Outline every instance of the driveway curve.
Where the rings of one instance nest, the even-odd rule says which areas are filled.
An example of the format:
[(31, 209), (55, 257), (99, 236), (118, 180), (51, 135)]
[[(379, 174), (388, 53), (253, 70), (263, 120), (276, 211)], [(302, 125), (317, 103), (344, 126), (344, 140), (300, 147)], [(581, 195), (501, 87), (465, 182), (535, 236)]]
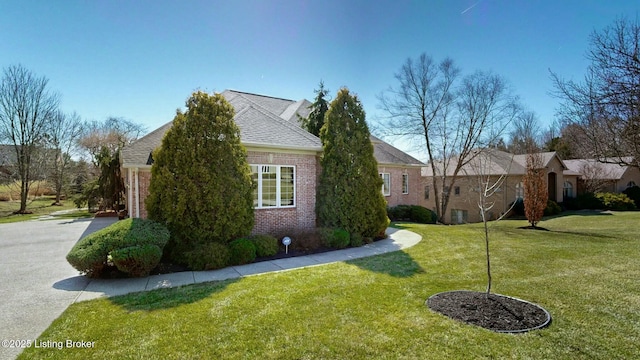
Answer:
[[(37, 220), (5, 224), (0, 224), (0, 337), (3, 343), (0, 349), (0, 359), (13, 359), (21, 352), (22, 348), (8, 347), (4, 340), (35, 340), (70, 304), (74, 302), (80, 291), (86, 287), (88, 281), (66, 262), (66, 254), (81, 237), (115, 222), (115, 218), (96, 218), (98, 219), (54, 220), (41, 221)], [(60, 279), (65, 279), (65, 286), (60, 286)]]

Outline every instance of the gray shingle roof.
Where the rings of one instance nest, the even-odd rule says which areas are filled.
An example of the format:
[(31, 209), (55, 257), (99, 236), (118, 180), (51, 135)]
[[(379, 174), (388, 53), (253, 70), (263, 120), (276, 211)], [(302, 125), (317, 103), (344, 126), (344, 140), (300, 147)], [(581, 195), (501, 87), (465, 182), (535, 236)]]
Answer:
[[(317, 151), (322, 151), (320, 139), (300, 128), (297, 122), (296, 109), (306, 110), (308, 101), (295, 101), (247, 93), (231, 90), (225, 90), (222, 94), (233, 106), (236, 114), (234, 120), (240, 129), (241, 142), (246, 146), (258, 146)], [(149, 165), (149, 154), (160, 145), (166, 131), (172, 126), (172, 122), (170, 122), (155, 130), (123, 149), (122, 158), (124, 167)], [(289, 120), (292, 119), (296, 119), (295, 123)]]
[[(477, 156), (460, 170), (459, 175), (464, 176), (491, 175), (524, 175), (526, 172), (526, 154), (519, 155), (515, 155), (495, 149), (489, 148), (484, 150), (481, 154)], [(543, 152), (538, 154), (543, 158), (543, 166), (547, 167), (552, 160), (557, 157), (556, 152)], [(454, 171), (457, 158), (453, 158), (451, 163), (447, 168), (447, 175), (452, 176)], [(423, 168), (422, 172), (423, 176), (432, 176), (433, 172), (431, 165)], [(441, 173), (443, 167), (442, 163), (438, 163), (437, 165)]]
[(376, 137), (372, 135), (371, 139), (374, 149), (374, 156), (379, 164), (388, 165), (398, 165), (419, 166), (423, 166), (425, 164), (406, 153), (398, 149)]
[[(588, 173), (588, 176), (596, 179), (607, 180), (617, 180), (621, 179), (628, 168), (628, 166), (612, 163), (603, 163), (593, 159), (574, 159), (572, 160), (564, 160), (564, 162), (570, 171), (575, 173), (582, 174)], [(631, 162), (633, 158), (624, 158), (625, 161)], [(602, 159), (606, 161), (615, 161), (615, 159)]]

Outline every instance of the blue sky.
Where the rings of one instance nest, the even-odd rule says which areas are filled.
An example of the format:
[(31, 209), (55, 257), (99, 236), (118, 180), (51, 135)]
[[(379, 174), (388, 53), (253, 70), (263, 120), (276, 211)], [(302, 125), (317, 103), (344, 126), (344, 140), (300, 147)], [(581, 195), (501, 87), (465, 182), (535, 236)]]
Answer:
[(333, 96), (340, 87), (346, 86), (360, 97), (370, 122), (379, 116), (377, 95), (395, 83), (394, 74), (408, 57), (415, 58), (424, 52), (439, 60), (449, 55), (466, 74), (478, 69), (491, 70), (505, 77), (526, 107), (536, 112), (543, 124), (552, 123), (559, 102), (548, 94), (552, 89), (549, 69), (567, 78), (581, 79), (588, 64), (584, 57), (590, 33), (605, 27), (622, 15), (634, 20), (640, 16), (640, 2), (616, 0), (602, 1), (577, 0), (527, 1), (522, 0), (329, 1), (247, 1), (243, 0), (173, 1), (164, 0), (26, 1), (2, 0), (0, 6), (0, 67), (19, 64), (50, 79), (50, 87), (62, 94), (62, 110), (75, 111), (86, 120), (102, 120), (109, 116), (123, 117), (145, 125), (150, 131), (171, 120), (193, 90), (219, 91), (234, 89), (296, 100), (312, 98), (321, 78)]

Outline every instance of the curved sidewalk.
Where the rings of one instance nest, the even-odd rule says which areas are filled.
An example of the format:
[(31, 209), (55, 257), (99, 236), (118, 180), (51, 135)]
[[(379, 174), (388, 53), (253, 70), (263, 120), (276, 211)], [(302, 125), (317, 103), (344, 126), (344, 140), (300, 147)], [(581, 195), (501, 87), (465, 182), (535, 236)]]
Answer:
[(401, 250), (414, 246), (422, 239), (420, 235), (407, 230), (388, 228), (386, 232), (389, 238), (356, 248), (351, 248), (310, 255), (266, 261), (208, 271), (191, 271), (150, 276), (145, 278), (111, 279), (91, 279), (85, 288), (76, 296), (75, 302), (88, 300), (162, 288), (169, 288), (198, 283), (223, 280), (267, 273), (283, 271), (350, 260)]

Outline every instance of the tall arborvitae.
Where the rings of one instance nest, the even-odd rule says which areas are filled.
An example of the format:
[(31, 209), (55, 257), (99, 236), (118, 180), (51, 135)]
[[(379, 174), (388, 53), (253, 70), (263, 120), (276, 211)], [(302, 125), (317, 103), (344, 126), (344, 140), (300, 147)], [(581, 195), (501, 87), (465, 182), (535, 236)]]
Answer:
[(326, 98), (328, 94), (328, 90), (324, 88), (324, 83), (320, 80), (319, 89), (315, 90), (316, 96), (315, 100), (310, 107), (311, 110), (307, 118), (300, 119), (302, 123), (302, 127), (309, 132), (316, 136), (319, 136), (320, 130), (324, 124), (325, 115), (329, 108), (329, 104)]
[(324, 227), (343, 228), (354, 236), (374, 237), (383, 234), (388, 224), (386, 213), (386, 203), (381, 192), (382, 181), (379, 175), (364, 111), (360, 102), (355, 95), (351, 95), (347, 89), (343, 88), (338, 93), (335, 100), (331, 104), (325, 118), (325, 123), (321, 130), (320, 135), (323, 145), (322, 170), (318, 187), (316, 210), (320, 225)]
[(246, 150), (240, 141), (239, 129), (233, 120), (234, 110), (221, 94), (210, 95), (202, 92), (196, 92), (187, 100), (185, 113), (178, 112), (171, 127), (163, 139), (161, 147), (154, 152), (149, 196), (146, 201), (149, 218), (166, 224), (171, 233), (171, 240), (167, 246), (174, 260), (182, 262), (185, 253), (204, 243), (211, 242), (225, 243), (250, 233), (254, 223), (252, 190), (253, 186)]

